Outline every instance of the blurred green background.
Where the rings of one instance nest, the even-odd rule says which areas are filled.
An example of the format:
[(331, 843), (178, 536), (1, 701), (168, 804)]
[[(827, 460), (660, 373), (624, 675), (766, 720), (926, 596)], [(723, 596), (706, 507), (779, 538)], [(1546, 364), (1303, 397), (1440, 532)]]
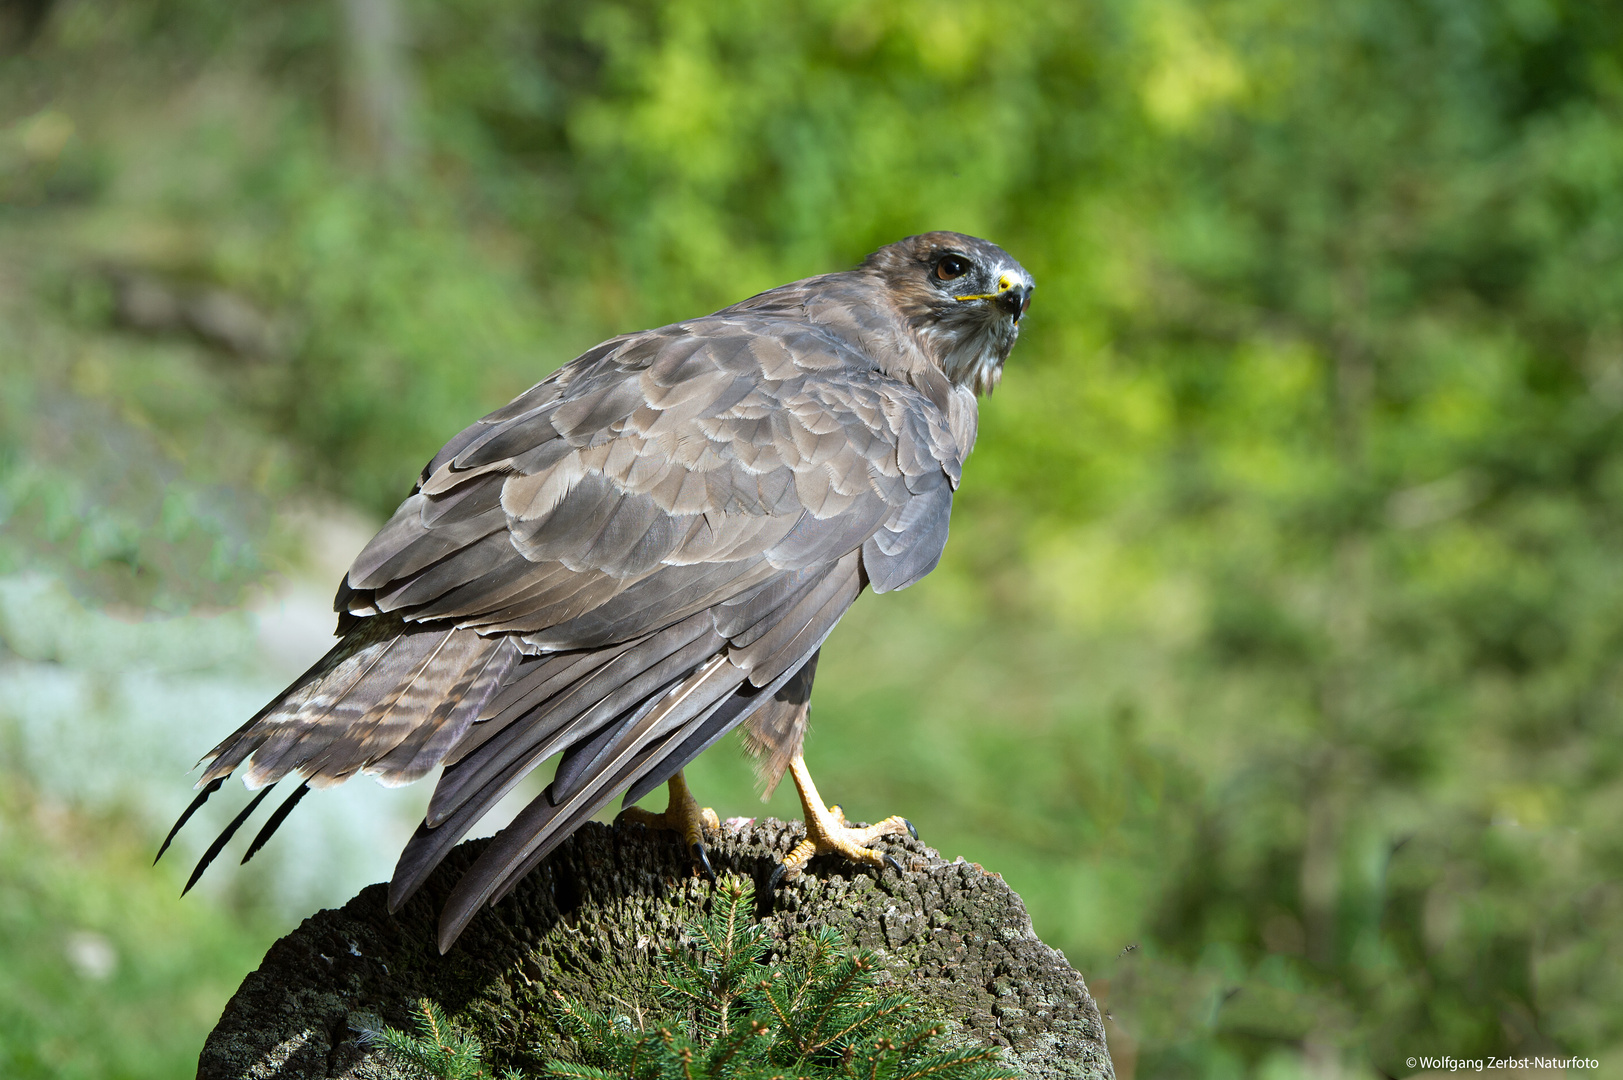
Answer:
[[(427, 793), (356, 783), (307, 801), (278, 842), (245, 870), (223, 865), (184, 903), (174, 898), (208, 826), (155, 871), (146, 859), (188, 794), (186, 768), (322, 648), (342, 567), (445, 438), (604, 336), (706, 311), (925, 229), (954, 228), (999, 241), (1036, 275), (1037, 301), (967, 468), (945, 563), (916, 589), (859, 603), (823, 654), (808, 756), (824, 793), (861, 818), (904, 811), (933, 845), (1002, 872), (1101, 999), (1120, 1077), (1407, 1077), (1411, 1055), (1582, 1055), (1623, 1076), (1623, 8), (1580, 0), (927, 0), (626, 0), (127, 0), (8, 0), (0, 9), (0, 1002), (0, 1074), (9, 1077), (186, 1076), (218, 1009), (274, 937), (388, 870)], [(759, 813), (748, 763), (723, 745), (689, 771), (698, 793), (725, 815)]]

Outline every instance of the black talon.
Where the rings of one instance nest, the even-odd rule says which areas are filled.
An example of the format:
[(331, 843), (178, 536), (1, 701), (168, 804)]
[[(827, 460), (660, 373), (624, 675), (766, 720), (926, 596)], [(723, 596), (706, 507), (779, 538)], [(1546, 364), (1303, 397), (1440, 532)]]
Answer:
[(717, 882), (717, 877), (708, 858), (705, 846), (702, 841), (691, 846), (693, 854), (711, 883)]
[(894, 857), (887, 853), (883, 857), (885, 862), (897, 872), (898, 876), (906, 876), (902, 866)]
[(903, 821), (912, 839), (917, 840), (919, 839), (919, 835), (917, 829), (910, 820), (903, 818)]
[(775, 892), (786, 874), (786, 866), (780, 862), (775, 868), (769, 878), (768, 887), (768, 892)]

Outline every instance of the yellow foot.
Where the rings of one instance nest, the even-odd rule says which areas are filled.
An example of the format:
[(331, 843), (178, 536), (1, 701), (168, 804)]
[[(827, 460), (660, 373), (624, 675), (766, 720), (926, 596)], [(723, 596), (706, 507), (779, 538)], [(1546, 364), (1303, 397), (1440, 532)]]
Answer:
[(836, 853), (858, 863), (876, 866), (889, 865), (901, 875), (903, 868), (894, 858), (869, 846), (883, 837), (905, 833), (917, 839), (917, 830), (905, 818), (894, 816), (864, 828), (850, 828), (839, 805), (825, 807), (801, 756), (797, 754), (788, 765), (802, 802), (807, 835), (785, 858), (772, 875), (769, 888), (775, 888), (780, 880), (795, 880), (812, 857), (822, 854)]
[(713, 809), (699, 806), (686, 785), (683, 775), (680, 771), (668, 781), (669, 804), (663, 813), (655, 814), (635, 806), (627, 808), (618, 815), (616, 820), (639, 823), (651, 828), (675, 831), (681, 834), (689, 850), (706, 875), (713, 881), (717, 879), (708, 859), (705, 843), (706, 833), (719, 833), (720, 819)]

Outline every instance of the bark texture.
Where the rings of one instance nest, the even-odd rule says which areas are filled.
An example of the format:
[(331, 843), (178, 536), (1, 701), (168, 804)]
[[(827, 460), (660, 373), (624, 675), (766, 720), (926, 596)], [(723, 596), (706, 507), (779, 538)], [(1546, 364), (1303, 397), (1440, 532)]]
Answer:
[[(384, 885), (369, 886), (341, 909), (322, 911), (275, 945), (230, 1001), (199, 1057), (200, 1080), (378, 1078), (400, 1076), (386, 1056), (368, 1048), (361, 1036), (386, 1024), (406, 1027), (413, 1001), (429, 996), (483, 1040), (491, 1065), (519, 1067), (538, 1077), (547, 1058), (568, 1055), (551, 1020), (555, 991), (613, 1014), (651, 1007), (656, 957), (710, 901), (713, 885), (698, 876), (672, 833), (592, 823), (580, 829), (502, 903), (478, 916), (446, 957), (434, 948), (436, 914), (459, 873), (476, 858), (485, 841), (468, 841), (454, 852), (418, 896), (393, 917), (386, 910)], [(801, 879), (769, 894), (766, 884), (775, 864), (803, 834), (800, 823), (735, 819), (709, 855), (716, 871), (754, 880), (760, 917), (779, 941), (827, 926), (839, 929), (850, 943), (873, 949), (917, 999), (942, 1011), (969, 1039), (1005, 1045), (1030, 1077), (1114, 1080), (1099, 1013), (1078, 972), (1034, 934), (1024, 905), (1000, 877), (961, 860), (949, 864), (925, 845), (904, 839), (888, 846), (908, 873), (879, 872), (832, 858), (816, 858)]]

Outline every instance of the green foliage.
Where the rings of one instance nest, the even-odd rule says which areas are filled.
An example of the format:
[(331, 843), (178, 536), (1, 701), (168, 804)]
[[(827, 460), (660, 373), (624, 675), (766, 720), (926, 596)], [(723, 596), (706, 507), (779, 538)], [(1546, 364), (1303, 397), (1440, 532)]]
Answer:
[[(384, 1048), (403, 1064), (435, 1080), (469, 1080), (486, 1075), (483, 1062), (483, 1046), (475, 1035), (462, 1031), (448, 1019), (441, 1008), (428, 998), (419, 1000), (414, 1022), (415, 1032), (408, 1033), (392, 1027), (385, 1027), (371, 1040)], [(520, 1074), (508, 1070), (502, 1074), (504, 1080), (520, 1080)]]
[(92, 813), (40, 796), (25, 778), (0, 761), (0, 1074), (11, 1080), (159, 1080), (195, 1072), (198, 1051), (226, 999), (281, 931), (251, 912), (235, 911), (203, 896), (185, 905), (175, 903), (184, 869), (152, 870), (150, 837), (133, 826), (128, 813)]
[(770, 1078), (898, 1080), (1016, 1080), (1021, 1074), (1004, 1063), (996, 1047), (942, 1047), (943, 1023), (928, 1019), (905, 994), (883, 992), (875, 956), (847, 949), (837, 932), (826, 929), (804, 944), (789, 962), (761, 963), (767, 945), (762, 927), (753, 918), (754, 890), (739, 878), (727, 878), (716, 889), (713, 913), (688, 927), (693, 949), (673, 946), (662, 960), (661, 998), (682, 1019), (633, 1023), (629, 1017), (605, 1017), (572, 1001), (559, 1003), (559, 1028), (579, 1046), (584, 1062), (550, 1061), (551, 1073), (562, 1080), (763, 1080)]

